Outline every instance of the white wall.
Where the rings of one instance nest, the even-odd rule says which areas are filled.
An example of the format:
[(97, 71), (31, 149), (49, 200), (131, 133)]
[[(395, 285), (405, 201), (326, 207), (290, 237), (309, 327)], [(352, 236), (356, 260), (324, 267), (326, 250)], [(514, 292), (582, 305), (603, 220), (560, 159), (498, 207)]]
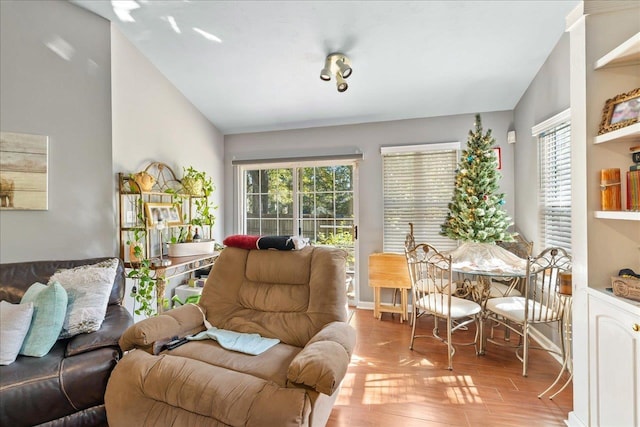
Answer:
[[(270, 158), (353, 153), (356, 149), (363, 153), (364, 157), (359, 166), (359, 259), (359, 301), (371, 303), (374, 295), (368, 285), (368, 255), (382, 251), (383, 207), (382, 188), (382, 161), (379, 148), (384, 145), (395, 145), (459, 141), (465, 146), (469, 130), (474, 127), (474, 113), (452, 116), (316, 128), (286, 131), (231, 135), (225, 136), (225, 182), (228, 190), (225, 194), (224, 204), (225, 226), (224, 231), (226, 235), (237, 233), (237, 201), (233, 190), (234, 172), (231, 162), (236, 159)], [(502, 149), (503, 167), (502, 171), (501, 191), (505, 193), (507, 211), (512, 216), (514, 211), (513, 182), (513, 146), (506, 143), (507, 132), (512, 124), (512, 111), (481, 113), (484, 130), (491, 129), (497, 143)]]
[[(111, 26), (112, 100), (113, 168), (112, 172), (114, 189), (118, 172), (130, 173), (142, 170), (153, 161), (167, 164), (181, 179), (184, 167), (192, 166), (209, 174), (217, 188), (212, 197), (212, 203), (221, 206), (225, 188), (223, 169), (223, 136), (159, 71), (156, 67), (133, 46), (115, 26)], [(216, 213), (217, 219), (213, 232), (214, 239), (222, 240), (223, 218), (222, 207)], [(172, 290), (186, 277), (178, 277), (167, 285), (167, 296), (171, 298)], [(134, 301), (128, 295), (132, 283), (128, 283), (125, 304), (131, 310)]]
[[(132, 45), (116, 27), (111, 26), (112, 61), (113, 147), (113, 173), (124, 172), (136, 172), (143, 169), (151, 162), (162, 162), (168, 164), (178, 177), (182, 177), (184, 167), (192, 166), (209, 174), (217, 188), (212, 197), (213, 203), (221, 206), (224, 193), (224, 175), (223, 171), (224, 143), (223, 136), (212, 123), (183, 96), (137, 48)], [(214, 229), (214, 237), (221, 241), (223, 216), (220, 209)]]
[[(0, 263), (50, 259), (67, 259), (116, 255), (115, 228), (113, 205), (113, 180), (111, 158), (110, 54), (109, 26), (106, 21), (66, 1), (0, 1), (0, 127), (3, 131), (49, 135), (48, 211), (0, 211)], [(44, 44), (61, 38), (66, 42), (72, 55), (65, 59), (53, 52)]]

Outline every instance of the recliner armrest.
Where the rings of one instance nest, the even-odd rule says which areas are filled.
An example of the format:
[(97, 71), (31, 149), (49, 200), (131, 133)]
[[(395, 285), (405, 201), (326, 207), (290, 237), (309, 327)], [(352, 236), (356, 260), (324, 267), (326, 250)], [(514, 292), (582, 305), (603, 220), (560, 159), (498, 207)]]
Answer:
[(69, 339), (65, 351), (65, 357), (69, 357), (78, 354), (104, 347), (117, 347), (120, 338), (125, 330), (133, 324), (133, 318), (124, 306), (113, 304), (107, 307), (105, 318), (99, 330), (91, 333), (86, 333), (77, 335)]
[(288, 380), (294, 383), (307, 385), (320, 393), (332, 395), (342, 381), (346, 373), (355, 344), (356, 337), (355, 330), (345, 322), (333, 322), (328, 324), (311, 339), (292, 361), (288, 369), (287, 376)]
[(161, 340), (176, 336), (181, 337), (205, 330), (203, 313), (197, 305), (193, 304), (186, 304), (157, 316), (145, 319), (135, 324), (126, 330), (119, 341), (121, 349), (125, 351), (138, 348), (153, 354), (153, 345), (155, 341)]

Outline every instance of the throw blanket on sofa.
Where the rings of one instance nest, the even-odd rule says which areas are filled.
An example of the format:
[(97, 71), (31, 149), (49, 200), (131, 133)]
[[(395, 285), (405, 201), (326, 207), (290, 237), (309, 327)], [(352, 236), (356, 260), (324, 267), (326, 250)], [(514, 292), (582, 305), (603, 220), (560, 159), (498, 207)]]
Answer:
[(212, 327), (205, 331), (201, 332), (194, 336), (187, 337), (188, 340), (196, 340), (213, 339), (217, 341), (223, 348), (252, 355), (257, 355), (262, 353), (280, 342), (278, 339), (266, 338), (262, 337), (258, 334), (242, 333)]
[(268, 236), (246, 235), (232, 235), (226, 237), (223, 241), (223, 245), (249, 250), (254, 249), (266, 249), (289, 250), (301, 250), (309, 244), (309, 239), (298, 236)]

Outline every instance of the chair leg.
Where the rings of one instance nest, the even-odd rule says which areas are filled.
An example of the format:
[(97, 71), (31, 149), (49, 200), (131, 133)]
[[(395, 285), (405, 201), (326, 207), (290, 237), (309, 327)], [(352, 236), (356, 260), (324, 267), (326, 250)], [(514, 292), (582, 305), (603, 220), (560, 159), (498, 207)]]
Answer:
[(525, 324), (523, 327), (523, 361), (522, 359), (523, 367), (523, 377), (527, 377), (528, 358), (529, 348), (529, 325), (527, 325), (525, 320)]
[(476, 319), (476, 333), (475, 337), (476, 343), (476, 355), (485, 355), (486, 340), (484, 328), (485, 319), (483, 317), (481, 313), (478, 313)]
[(454, 351), (452, 343), (452, 320), (448, 318), (447, 323), (447, 336), (448, 358), (448, 370), (453, 370), (452, 362), (453, 356), (453, 351)]
[(566, 341), (565, 334), (565, 321), (566, 320), (562, 319), (558, 322), (561, 345), (562, 355), (564, 361), (565, 358), (567, 349), (566, 346), (565, 339)]
[(415, 338), (416, 322), (417, 324), (418, 309), (414, 305), (412, 312), (412, 326), (411, 339), (409, 349), (413, 351), (413, 346)]

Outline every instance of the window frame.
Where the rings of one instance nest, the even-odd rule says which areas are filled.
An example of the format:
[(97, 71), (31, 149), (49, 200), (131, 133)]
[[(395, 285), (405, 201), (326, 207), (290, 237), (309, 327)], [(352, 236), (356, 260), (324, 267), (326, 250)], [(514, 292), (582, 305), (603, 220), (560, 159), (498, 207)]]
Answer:
[[(572, 231), (571, 206), (572, 197), (571, 190), (572, 183), (571, 176), (571, 109), (567, 109), (532, 128), (532, 136), (536, 138), (537, 145), (536, 150), (538, 158), (537, 164), (538, 200), (538, 237), (540, 250), (553, 246), (563, 247), (571, 254), (571, 235)], [(550, 176), (559, 177), (561, 182), (547, 180)], [(549, 237), (554, 231), (559, 235), (555, 238)], [(552, 207), (547, 201), (551, 199), (554, 203)], [(549, 195), (552, 190), (556, 195)]]

